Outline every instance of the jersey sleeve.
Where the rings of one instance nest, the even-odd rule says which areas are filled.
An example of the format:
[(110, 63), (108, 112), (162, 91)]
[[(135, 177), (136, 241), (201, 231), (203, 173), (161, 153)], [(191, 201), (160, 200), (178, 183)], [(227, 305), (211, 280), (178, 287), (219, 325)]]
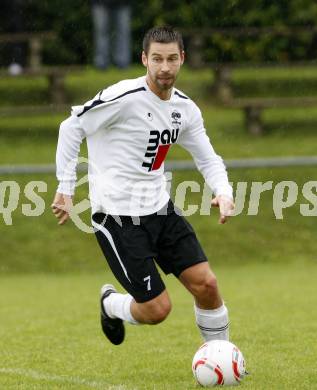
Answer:
[(72, 113), (70, 117), (61, 123), (56, 155), (56, 170), (59, 183), (57, 191), (67, 195), (73, 195), (76, 183), (76, 169), (81, 142), (84, 138), (92, 135), (99, 130), (106, 130), (111, 127), (113, 123), (118, 122), (119, 118), (119, 110), (120, 104), (116, 97), (119, 93), (112, 87), (110, 87), (98, 93), (95, 98), (87, 102), (83, 105), (72, 107)]
[(59, 182), (57, 192), (67, 195), (73, 195), (74, 193), (76, 182), (76, 169), (80, 147), (81, 143), (85, 136), (84, 132), (76, 115), (72, 115), (60, 124), (59, 135), (56, 154), (56, 175)]
[(205, 180), (215, 195), (226, 195), (232, 198), (232, 188), (228, 181), (227, 171), (222, 159), (214, 150), (209, 138), (204, 127), (203, 119), (199, 108), (195, 105), (193, 105), (185, 129), (180, 135), (178, 142), (184, 148), (191, 153), (198, 169), (202, 174)]
[(77, 117), (80, 124), (86, 136), (89, 136), (100, 130), (108, 130), (112, 125), (120, 120), (119, 109), (120, 111), (120, 100), (118, 99), (118, 92), (112, 86), (96, 94), (94, 99), (91, 100), (80, 106), (72, 106), (72, 114)]

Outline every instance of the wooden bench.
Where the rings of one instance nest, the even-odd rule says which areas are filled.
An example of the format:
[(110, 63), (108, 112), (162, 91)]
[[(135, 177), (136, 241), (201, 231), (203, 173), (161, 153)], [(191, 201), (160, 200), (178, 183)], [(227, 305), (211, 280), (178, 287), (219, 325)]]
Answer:
[(43, 41), (56, 39), (56, 33), (51, 31), (44, 31), (40, 32), (30, 32), (10, 33), (0, 34), (0, 45), (4, 45), (10, 43), (20, 43), (27, 42), (29, 47), (28, 56), (28, 68), (34, 70), (41, 68), (42, 64), (42, 53)]
[(47, 78), (48, 82), (49, 97), (51, 102), (59, 105), (64, 104), (67, 100), (65, 85), (65, 77), (68, 72), (80, 71), (83, 67), (74, 65), (72, 66), (48, 66), (46, 67), (42, 65), (42, 52), (43, 42), (47, 40), (52, 40), (56, 39), (56, 33), (50, 31), (36, 32), (30, 32), (16, 33), (0, 34), (0, 45), (11, 43), (27, 42), (29, 47), (28, 60), (27, 66), (23, 68), (22, 72), (17, 74), (10, 72), (10, 70), (4, 67), (0, 68), (0, 77), (43, 77)]
[(259, 135), (263, 134), (263, 128), (262, 113), (264, 109), (271, 108), (281, 108), (304, 107), (312, 107), (317, 106), (317, 96), (315, 97), (285, 97), (263, 98), (235, 98), (229, 102), (223, 103), (223, 107), (242, 109), (245, 114), (245, 124), (247, 129), (249, 133), (255, 135)]
[(71, 66), (56, 66), (42, 67), (38, 69), (29, 68), (25, 68), (21, 74), (15, 75), (10, 74), (7, 69), (0, 69), (0, 77), (6, 77), (4, 78), (13, 77), (17, 78), (22, 77), (44, 77), (48, 79), (48, 83), (49, 101), (57, 105), (65, 104), (67, 101), (67, 97), (65, 85), (66, 75), (73, 72), (79, 72), (85, 69), (85, 67), (78, 65), (73, 65)]
[(187, 52), (188, 62), (190, 66), (197, 69), (204, 68), (208, 68), (212, 69), (214, 76), (214, 83), (212, 87), (212, 92), (215, 98), (222, 102), (230, 101), (234, 95), (232, 85), (232, 73), (233, 69), (242, 68), (253, 66), (257, 68), (279, 67), (288, 66), (286, 67), (307, 66), (316, 65), (316, 60), (312, 61), (291, 61), (258, 63), (250, 62), (239, 63), (233, 62), (214, 62), (206, 61), (204, 54), (206, 47), (207, 38), (211, 39), (215, 36), (229, 37), (233, 39), (248, 38), (252, 38), (256, 39), (256, 37), (268, 35), (272, 37), (297, 37), (304, 34), (312, 34), (317, 32), (317, 26), (294, 26), (290, 27), (284, 26), (275, 26), (273, 27), (248, 27), (226, 28), (204, 28), (200, 29), (194, 28), (181, 30), (185, 40), (187, 41)]
[(277, 27), (254, 27), (232, 28), (214, 28), (192, 29), (181, 30), (188, 43), (188, 61), (191, 66), (195, 68), (209, 68), (213, 70), (214, 76), (214, 83), (211, 89), (213, 100), (219, 105), (230, 108), (243, 109), (245, 116), (245, 122), (247, 130), (252, 134), (258, 135), (263, 133), (263, 127), (262, 114), (263, 110), (268, 108), (289, 107), (298, 107), (317, 106), (317, 97), (288, 97), (256, 98), (239, 98), (234, 96), (232, 77), (233, 69), (250, 68), (251, 66), (259, 70), (267, 68), (277, 67), (284, 68), (295, 68), (299, 66), (316, 66), (316, 60), (308, 61), (290, 61), (258, 63), (251, 62), (239, 63), (228, 63), (224, 62), (218, 63), (207, 62), (203, 56), (206, 48), (206, 40), (218, 36), (227, 37), (234, 39), (248, 38), (255, 39), (259, 36), (266, 35), (272, 37), (297, 37), (301, 35), (310, 34), (311, 36), (317, 32), (317, 26), (294, 26), (290, 27), (284, 26)]
[(275, 63), (257, 63), (249, 64), (251, 63), (235, 64), (224, 63), (222, 64), (209, 64), (209, 67), (213, 69), (214, 73), (214, 82), (211, 88), (211, 92), (215, 99), (219, 102), (223, 102), (224, 104), (231, 101), (235, 96), (233, 84), (233, 71), (239, 69), (251, 69), (251, 67), (255, 69), (259, 72), (262, 70), (271, 69), (285, 69), (289, 70), (294, 69), (294, 70), (314, 67), (317, 65), (316, 61), (293, 61), (295, 62)]
[(14, 78), (21, 77), (46, 77), (48, 81), (49, 100), (53, 103), (60, 104), (67, 102), (66, 96), (65, 85), (65, 77), (66, 73), (65, 69), (57, 67), (51, 67), (49, 68), (43, 68), (39, 69), (25, 68), (21, 74), (17, 75), (12, 75), (5, 69), (0, 70), (0, 77), (10, 77)]

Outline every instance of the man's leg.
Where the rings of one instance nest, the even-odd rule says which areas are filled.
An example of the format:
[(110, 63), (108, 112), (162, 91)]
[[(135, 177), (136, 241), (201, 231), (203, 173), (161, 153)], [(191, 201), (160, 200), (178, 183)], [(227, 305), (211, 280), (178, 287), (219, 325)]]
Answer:
[(186, 269), (179, 275), (179, 279), (183, 284), (191, 293), (194, 297), (195, 301), (195, 306), (194, 306), (197, 325), (199, 328), (203, 338), (207, 341), (218, 339), (229, 340), (229, 326), (228, 311), (222, 300), (217, 284), (217, 280), (208, 263), (209, 262), (202, 262)]
[(113, 9), (114, 20), (114, 24), (116, 27), (115, 39), (115, 43), (113, 53), (113, 57), (115, 65), (121, 68), (125, 68), (129, 66), (131, 62), (131, 9), (130, 5), (122, 5), (117, 7)]
[(106, 297), (103, 302), (104, 308), (107, 314), (111, 318), (119, 318), (132, 324), (157, 324), (163, 321), (167, 316), (171, 310), (171, 304), (169, 296), (165, 289), (160, 295), (155, 298), (143, 303), (137, 303), (130, 294), (122, 294), (115, 292)]
[(109, 54), (109, 30), (110, 18), (109, 11), (107, 7), (101, 4), (94, 4), (92, 7), (92, 11), (94, 43), (94, 64), (97, 68), (102, 69), (106, 69), (109, 65), (110, 61)]
[(163, 281), (156, 267), (154, 260), (156, 253), (148, 236), (148, 232), (144, 227), (148, 220), (158, 231), (159, 223), (152, 222), (153, 216), (143, 217), (141, 221), (143, 225), (134, 225), (131, 217), (120, 217), (121, 224), (117, 218), (99, 213), (95, 213), (92, 218), (92, 222), (98, 242), (115, 277), (128, 293), (124, 294), (118, 293), (112, 285), (103, 285), (101, 292), (101, 323), (103, 331), (110, 341), (119, 345), (124, 339), (124, 321), (134, 324), (156, 324), (163, 321), (171, 310), (171, 303)]

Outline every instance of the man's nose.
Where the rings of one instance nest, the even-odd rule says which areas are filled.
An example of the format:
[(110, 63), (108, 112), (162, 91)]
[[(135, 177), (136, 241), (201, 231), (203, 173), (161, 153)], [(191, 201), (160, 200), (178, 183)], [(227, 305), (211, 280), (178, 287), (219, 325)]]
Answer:
[(162, 64), (162, 66), (161, 71), (164, 72), (168, 72), (169, 70), (168, 62), (167, 61), (163, 61)]

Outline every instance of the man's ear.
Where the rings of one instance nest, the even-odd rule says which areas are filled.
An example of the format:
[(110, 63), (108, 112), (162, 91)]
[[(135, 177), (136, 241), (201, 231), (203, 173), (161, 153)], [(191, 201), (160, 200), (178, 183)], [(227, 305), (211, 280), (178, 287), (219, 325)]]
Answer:
[(184, 50), (182, 51), (181, 52), (181, 65), (183, 65), (185, 58), (185, 54)]
[(142, 62), (145, 67), (147, 67), (148, 62), (147, 57), (144, 51), (142, 51)]

